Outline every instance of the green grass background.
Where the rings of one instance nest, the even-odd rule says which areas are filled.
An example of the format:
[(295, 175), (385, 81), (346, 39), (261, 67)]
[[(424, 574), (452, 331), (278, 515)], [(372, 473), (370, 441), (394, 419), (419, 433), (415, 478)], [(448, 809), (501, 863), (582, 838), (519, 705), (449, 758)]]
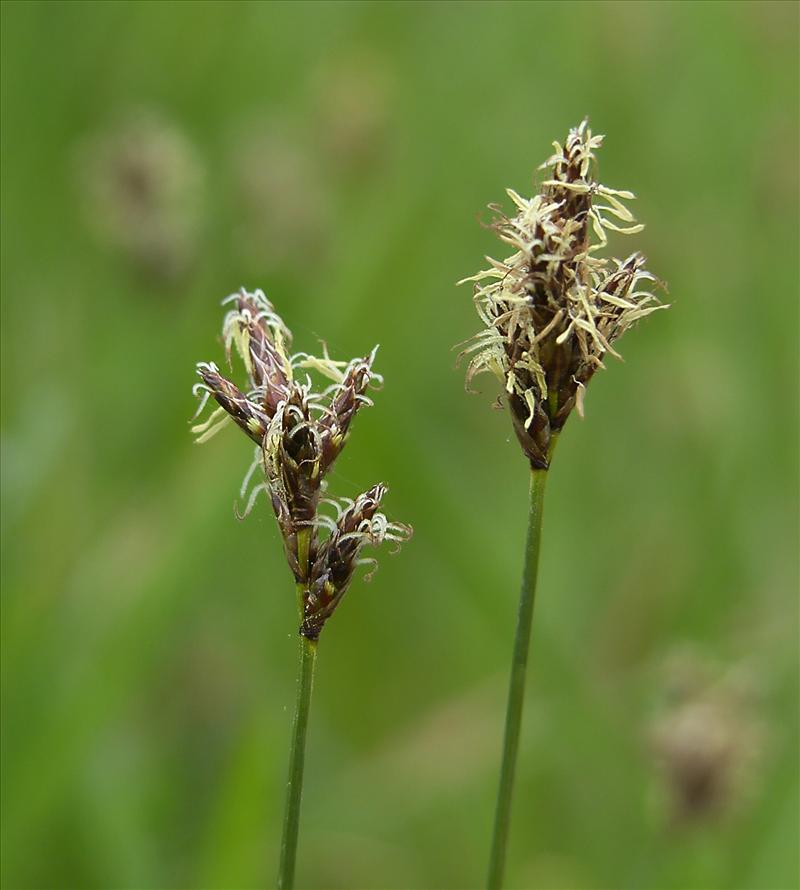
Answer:
[[(585, 114), (608, 138), (601, 154), (602, 180), (635, 191), (645, 233), (613, 244), (622, 256), (639, 247), (669, 285), (673, 308), (650, 319), (622, 342), (625, 364), (614, 362), (589, 387), (586, 421), (569, 421), (551, 475), (508, 874), (508, 886), (538, 888), (734, 888), (786, 890), (797, 885), (797, 562), (798, 6), (793, 3), (2, 3), (2, 707), (2, 867), (6, 888), (250, 888), (273, 882), (294, 683), (296, 619), (290, 580), (266, 500), (241, 524), (231, 510), (251, 449), (233, 430), (198, 448), (188, 434), (194, 362), (221, 359), (219, 299), (243, 284), (265, 288), (306, 350), (322, 335), (338, 357), (364, 354), (377, 341), (386, 387), (360, 416), (330, 485), (345, 496), (385, 479), (391, 516), (414, 523), (416, 536), (397, 558), (384, 554), (372, 585), (357, 581), (322, 639), (311, 726), (298, 881), (315, 888), (468, 888), (480, 886), (485, 870), (526, 511), (526, 470), (488, 378), (480, 396), (467, 396), (450, 347), (477, 330), (469, 292), (453, 286), (498, 248), (477, 217), (507, 186), (529, 190), (532, 170)], [(746, 665), (760, 689), (752, 714), (766, 729), (746, 800), (722, 819), (671, 829), (647, 740), (663, 659), (687, 644), (724, 667)], [(190, 140), (205, 173), (195, 260), (172, 280), (150, 279), (90, 228), (74, 156), (85, 140), (148, 108)], [(287, 202), (301, 219), (288, 230), (263, 206), (266, 235), (251, 237), (234, 184), (237, 149), (254, 127), (287, 134), (304, 170)], [(350, 69), (378, 96), (374, 127), (333, 157), (331, 129), (347, 143), (348, 117), (325, 91)], [(320, 206), (324, 225), (304, 231), (305, 209)], [(270, 225), (289, 245), (275, 251)]]

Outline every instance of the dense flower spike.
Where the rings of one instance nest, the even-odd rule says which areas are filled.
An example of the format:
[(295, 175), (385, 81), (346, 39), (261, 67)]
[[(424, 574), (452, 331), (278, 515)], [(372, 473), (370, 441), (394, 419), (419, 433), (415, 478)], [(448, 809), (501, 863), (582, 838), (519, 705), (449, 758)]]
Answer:
[[(223, 323), (223, 341), (229, 364), (235, 350), (247, 373), (248, 389), (245, 393), (222, 375), (214, 363), (199, 363), (196, 370), (202, 381), (193, 389), (201, 399), (198, 415), (212, 396), (219, 406), (205, 422), (192, 426), (199, 442), (206, 441), (232, 419), (257, 445), (256, 457), (243, 482), (241, 496), (245, 497), (256, 469), (261, 465), (266, 480), (252, 489), (245, 511), (246, 516), (260, 491), (267, 490), (283, 538), (287, 560), (298, 584), (303, 587), (303, 624), (300, 631), (310, 639), (317, 639), (324, 623), (334, 611), (351, 580), (363, 545), (377, 546), (385, 540), (400, 542), (410, 537), (411, 527), (392, 523), (377, 509), (387, 488), (378, 484), (344, 508), (337, 506), (338, 522), (319, 512), (325, 485), (324, 477), (344, 447), (354, 417), (361, 405), (372, 405), (365, 391), (383, 381), (372, 369), (376, 352), (349, 362), (332, 361), (324, 345), (321, 359), (305, 353), (289, 354), (292, 335), (261, 290), (251, 294), (244, 290), (223, 300), (229, 308)], [(334, 382), (326, 390), (315, 392), (308, 372), (298, 379), (297, 371), (316, 372)]]
[(639, 282), (656, 280), (644, 268), (644, 257), (636, 253), (623, 261), (598, 257), (595, 252), (606, 244), (608, 230), (628, 234), (642, 231), (623, 202), (634, 198), (633, 193), (606, 188), (594, 179), (595, 153), (604, 137), (594, 136), (585, 121), (571, 131), (563, 147), (554, 142), (555, 152), (541, 167), (551, 173), (541, 184), (541, 192), (529, 200), (508, 189), (517, 213), (509, 218), (495, 205), (490, 206), (497, 214), (492, 226), (500, 239), (516, 251), (502, 262), (489, 258), (490, 268), (462, 281), (475, 281), (474, 303), (485, 328), (469, 342), (461, 355), (471, 355), (466, 377), (468, 390), (475, 375), (490, 370), (503, 384), (517, 437), (533, 467), (547, 469), (552, 436), (560, 431), (575, 406), (581, 415), (584, 389), (607, 353), (619, 357), (612, 345), (636, 321), (663, 307)]

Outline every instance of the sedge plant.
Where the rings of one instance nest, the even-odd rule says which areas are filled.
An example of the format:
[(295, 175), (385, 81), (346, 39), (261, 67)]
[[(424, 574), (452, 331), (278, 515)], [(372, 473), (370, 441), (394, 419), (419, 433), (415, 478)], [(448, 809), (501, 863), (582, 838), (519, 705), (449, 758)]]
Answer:
[(625, 203), (635, 195), (603, 186), (597, 181), (595, 150), (602, 144), (603, 136), (593, 135), (586, 120), (570, 131), (564, 145), (554, 143), (555, 153), (539, 168), (545, 172), (537, 194), (527, 199), (510, 189), (506, 190), (515, 208), (509, 216), (496, 205), (489, 205), (495, 216), (490, 227), (513, 252), (503, 260), (488, 259), (489, 268), (460, 282), (474, 282), (474, 303), (483, 327), (465, 346), (461, 356), (470, 356), (465, 379), (468, 391), (475, 375), (489, 371), (499, 379), (517, 439), (530, 466), (530, 503), (523, 572), (509, 688), (499, 784), (490, 855), (488, 887), (499, 888), (503, 883), (540, 548), (545, 485), (557, 439), (573, 409), (582, 417), (585, 389), (607, 354), (619, 358), (613, 344), (628, 329), (656, 310), (666, 308), (646, 286), (657, 281), (645, 268), (645, 258), (637, 252), (622, 260), (602, 256), (609, 232), (634, 234), (642, 230)]
[[(229, 367), (236, 352), (244, 367), (248, 386), (244, 391), (220, 373), (215, 363), (199, 363), (196, 370), (201, 379), (193, 389), (201, 401), (198, 416), (211, 398), (218, 404), (207, 419), (192, 426), (198, 442), (204, 442), (225, 426), (237, 425), (254, 444), (254, 458), (239, 491), (248, 516), (261, 493), (268, 495), (282, 538), (285, 554), (295, 585), (299, 627), (299, 651), (296, 705), (289, 754), (289, 766), (277, 885), (284, 890), (294, 887), (294, 881), (307, 732), (318, 643), (323, 628), (341, 602), (358, 566), (366, 564), (374, 571), (376, 560), (362, 556), (363, 547), (377, 547), (386, 540), (398, 545), (412, 535), (410, 526), (389, 521), (380, 508), (387, 486), (378, 483), (354, 499), (327, 497), (326, 476), (346, 443), (354, 416), (361, 407), (372, 404), (366, 391), (383, 380), (373, 369), (376, 349), (370, 355), (347, 362), (332, 360), (324, 346), (321, 359), (302, 352), (291, 354), (292, 335), (262, 291), (251, 293), (241, 290), (222, 301), (228, 308), (223, 324), (222, 337)], [(315, 389), (309, 371), (328, 380), (328, 387)]]

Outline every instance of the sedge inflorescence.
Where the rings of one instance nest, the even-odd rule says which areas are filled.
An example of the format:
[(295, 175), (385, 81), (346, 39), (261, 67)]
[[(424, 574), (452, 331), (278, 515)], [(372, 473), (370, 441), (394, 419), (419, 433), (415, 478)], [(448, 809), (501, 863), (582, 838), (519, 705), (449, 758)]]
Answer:
[(497, 205), (489, 205), (496, 216), (491, 225), (501, 240), (515, 250), (503, 261), (487, 258), (491, 267), (458, 283), (475, 282), (474, 303), (484, 327), (466, 346), (462, 354), (471, 356), (466, 375), (467, 389), (476, 375), (489, 370), (502, 382), (518, 440), (534, 468), (547, 469), (554, 436), (561, 430), (574, 407), (582, 415), (585, 386), (602, 364), (606, 353), (619, 357), (612, 344), (638, 320), (665, 306), (641, 283), (657, 281), (644, 267), (645, 258), (636, 252), (624, 260), (597, 256), (607, 242), (607, 231), (631, 234), (642, 231), (625, 203), (635, 197), (632, 193), (609, 188), (596, 181), (594, 150), (602, 144), (603, 136), (593, 135), (586, 120), (571, 130), (563, 147), (556, 141), (554, 154), (539, 168), (549, 171), (537, 194), (528, 200), (510, 188), (506, 191), (517, 209), (513, 216), (505, 215)]
[[(325, 345), (321, 359), (305, 353), (289, 353), (293, 336), (261, 290), (252, 293), (242, 290), (223, 301), (229, 308), (223, 322), (223, 341), (229, 366), (235, 350), (247, 371), (247, 389), (243, 391), (224, 376), (215, 363), (199, 363), (196, 370), (202, 381), (193, 388), (201, 400), (198, 416), (212, 397), (218, 406), (209, 417), (191, 428), (201, 443), (232, 422), (240, 427), (256, 445), (255, 458), (242, 484), (241, 495), (248, 502), (243, 515), (249, 514), (260, 492), (268, 492), (283, 540), (287, 561), (302, 592), (302, 635), (315, 640), (345, 594), (358, 564), (377, 564), (361, 556), (362, 548), (390, 541), (398, 545), (412, 535), (410, 526), (389, 521), (379, 509), (387, 488), (379, 483), (354, 499), (327, 499), (325, 476), (344, 447), (355, 415), (361, 406), (373, 404), (366, 391), (383, 380), (373, 369), (375, 353), (347, 362), (331, 360)], [(309, 370), (333, 382), (320, 392), (314, 390)], [(264, 482), (252, 483), (259, 466), (264, 472)], [(321, 512), (327, 505), (332, 513)]]

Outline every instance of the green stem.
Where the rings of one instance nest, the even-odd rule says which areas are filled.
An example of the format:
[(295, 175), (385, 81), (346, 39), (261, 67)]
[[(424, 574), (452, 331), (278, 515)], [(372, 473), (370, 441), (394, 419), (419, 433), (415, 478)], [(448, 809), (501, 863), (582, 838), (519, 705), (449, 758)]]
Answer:
[[(305, 758), (305, 750), (317, 649), (317, 642), (299, 634), (299, 656), (296, 704), (289, 755), (289, 769), (277, 884), (278, 890), (292, 890), (294, 883)], [(297, 534), (298, 577), (308, 579), (311, 538), (311, 529), (303, 528)], [(296, 597), (299, 621), (303, 621), (307, 584), (298, 579), (296, 586)]]
[(305, 755), (305, 748), (317, 647), (317, 642), (300, 635), (296, 709), (294, 717), (290, 753), (286, 803), (285, 808), (277, 885), (280, 890), (291, 890), (294, 885), (295, 868)]
[(543, 503), (547, 470), (531, 469), (530, 503), (524, 567), (521, 589), (507, 706), (502, 761), (487, 887), (491, 890), (499, 890), (502, 885), (509, 829), (514, 776), (518, 750), (529, 646), (539, 558)]

